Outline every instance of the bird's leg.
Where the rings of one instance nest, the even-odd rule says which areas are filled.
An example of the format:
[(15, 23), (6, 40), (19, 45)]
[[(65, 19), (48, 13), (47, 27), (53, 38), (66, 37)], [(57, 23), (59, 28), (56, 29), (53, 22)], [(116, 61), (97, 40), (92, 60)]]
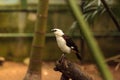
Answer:
[(66, 58), (64, 57), (66, 56), (64, 52), (61, 56), (62, 58)]
[(64, 64), (65, 67), (68, 68), (68, 63), (67, 65), (66, 56), (65, 58), (66, 54), (63, 53), (61, 56), (60, 61), (59, 59), (59, 63)]
[(65, 54), (63, 53), (60, 58), (59, 61), (59, 63), (63, 63), (63, 62), (65, 58)]

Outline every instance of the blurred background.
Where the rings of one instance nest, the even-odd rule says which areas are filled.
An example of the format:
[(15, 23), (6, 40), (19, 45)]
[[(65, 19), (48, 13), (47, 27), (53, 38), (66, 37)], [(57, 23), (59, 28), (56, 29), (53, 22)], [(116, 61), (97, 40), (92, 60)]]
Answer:
[[(24, 76), (27, 71), (28, 65), (27, 65), (23, 64), (23, 60), (25, 62), (28, 58), (30, 55), (31, 48), (35, 25), (37, 19), (36, 15), (38, 3), (38, 0), (0, 0), (0, 77), (1, 75), (0, 80), (23, 80)], [(82, 31), (80, 30), (75, 18), (70, 9), (66, 3), (65, 0), (49, 0), (49, 5), (48, 18), (47, 25), (46, 40), (44, 53), (42, 55), (42, 60), (43, 58), (41, 70), (42, 74), (42, 79), (45, 80), (59, 80), (61, 75), (60, 73), (53, 70), (54, 66), (55, 66), (54, 62), (59, 59), (62, 53), (60, 49), (58, 47), (55, 38), (54, 34), (50, 30), (55, 27), (62, 29), (64, 33), (72, 37), (74, 41), (77, 45), (83, 57), (83, 62), (87, 62), (85, 64), (81, 64), (80, 67), (87, 72), (93, 75), (94, 79), (97, 80), (102, 80), (98, 70), (97, 72), (97, 68), (94, 64), (90, 64), (90, 62), (93, 62), (91, 54), (81, 33)], [(111, 65), (109, 65), (109, 69), (113, 74), (115, 80), (120, 80), (120, 68), (119, 70), (120, 64), (120, 24), (119, 26), (120, 20), (120, 0), (104, 0), (108, 3), (107, 4), (112, 12), (118, 24), (117, 26), (113, 21), (103, 5), (100, 0), (76, 0), (82, 11), (86, 21), (89, 23), (91, 31), (93, 32), (94, 36), (100, 47), (107, 61), (109, 61), (113, 60), (119, 64)], [(69, 55), (67, 55), (68, 58), (72, 60), (76, 60), (76, 56), (73, 54)], [(2, 60), (6, 62), (2, 66)], [(114, 56), (118, 56), (113, 58), (110, 58)], [(4, 56), (5, 60), (2, 58)], [(27, 63), (28, 64), (28, 60)]]
[[(23, 61), (25, 58), (30, 56), (31, 45), (32, 41), (33, 35), (36, 19), (36, 15), (37, 1), (39, 0), (0, 0), (0, 56), (2, 56), (6, 58), (6, 60), (17, 61)], [(72, 14), (70, 10), (67, 6), (64, 0), (50, 0), (49, 7), (48, 22), (47, 26), (46, 43), (45, 52), (43, 55), (43, 60), (46, 61), (53, 61), (58, 59), (61, 54), (61, 52), (57, 46), (54, 35), (52, 34), (50, 30), (55, 27), (62, 29), (64, 32), (72, 37), (79, 48), (81, 52), (84, 57), (84, 61), (92, 61), (91, 57), (90, 52), (87, 47), (85, 42), (80, 33), (79, 27), (78, 27), (73, 15)], [(99, 2), (95, 3), (95, 2), (88, 5), (89, 9), (95, 9), (88, 13), (86, 11), (85, 18), (87, 22), (88, 20), (91, 29), (94, 34), (95, 38), (97, 41), (106, 58), (120, 54), (120, 35), (119, 31), (106, 11), (101, 4), (99, 6)], [(109, 3), (108, 4), (112, 10), (118, 22), (120, 22), (120, 1), (118, 0), (105, 0)], [(70, 55), (69, 58), (74, 58), (74, 55)], [(77, 0), (79, 5), (81, 1), (82, 0)]]

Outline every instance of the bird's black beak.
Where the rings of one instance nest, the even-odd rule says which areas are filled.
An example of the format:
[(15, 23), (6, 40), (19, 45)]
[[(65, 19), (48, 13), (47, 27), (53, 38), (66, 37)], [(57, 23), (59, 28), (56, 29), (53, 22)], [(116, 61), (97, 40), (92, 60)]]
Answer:
[(55, 29), (51, 29), (51, 32), (55, 32), (56, 30)]

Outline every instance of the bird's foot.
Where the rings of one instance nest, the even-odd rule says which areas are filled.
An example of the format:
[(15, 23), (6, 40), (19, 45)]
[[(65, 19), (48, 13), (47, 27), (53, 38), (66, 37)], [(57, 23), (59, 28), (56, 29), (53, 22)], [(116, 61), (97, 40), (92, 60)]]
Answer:
[(62, 63), (65, 58), (65, 54), (62, 54), (59, 60), (59, 63)]
[(62, 54), (59, 60), (59, 63), (65, 65), (63, 66), (67, 68), (68, 66), (66, 59), (65, 54)]

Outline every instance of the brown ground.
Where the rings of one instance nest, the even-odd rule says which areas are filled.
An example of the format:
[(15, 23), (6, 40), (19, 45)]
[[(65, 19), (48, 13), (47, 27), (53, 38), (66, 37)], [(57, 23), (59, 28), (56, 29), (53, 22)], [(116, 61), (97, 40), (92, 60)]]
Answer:
[[(22, 64), (13, 62), (5, 62), (3, 66), (0, 66), (0, 80), (22, 80), (27, 70), (27, 65)], [(56, 72), (52, 69), (54, 68), (54, 64), (52, 63), (43, 63), (42, 72), (42, 80), (60, 80), (60, 75), (62, 75), (58, 72)], [(84, 64), (86, 65), (82, 65), (82, 69), (89, 73), (94, 79), (95, 80), (101, 80), (99, 76), (98, 71), (97, 71), (95, 66), (92, 64)], [(111, 73), (112, 71), (114, 78), (115, 76), (115, 80), (120, 80), (120, 69), (116, 71), (115, 71), (114, 67), (110, 67)]]

